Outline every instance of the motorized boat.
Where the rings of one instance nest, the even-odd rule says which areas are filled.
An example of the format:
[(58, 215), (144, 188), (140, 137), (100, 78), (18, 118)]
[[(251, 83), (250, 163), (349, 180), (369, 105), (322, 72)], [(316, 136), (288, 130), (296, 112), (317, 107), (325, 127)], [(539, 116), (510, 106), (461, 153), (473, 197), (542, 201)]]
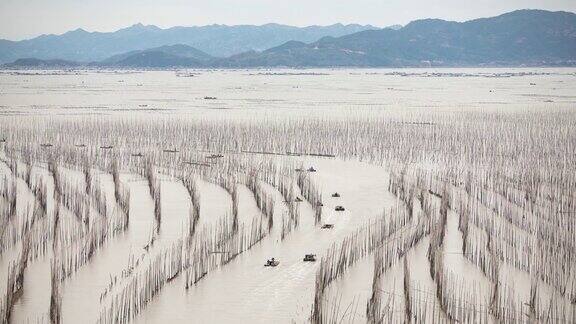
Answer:
[(274, 259), (275, 258), (272, 258), (268, 260), (267, 261), (264, 266), (269, 267), (275, 267), (279, 265), (279, 261)]
[(346, 209), (342, 206), (336, 206), (335, 209), (335, 211), (343, 211)]
[(315, 262), (316, 260), (316, 255), (314, 254), (306, 254), (303, 260), (303, 261), (308, 262)]

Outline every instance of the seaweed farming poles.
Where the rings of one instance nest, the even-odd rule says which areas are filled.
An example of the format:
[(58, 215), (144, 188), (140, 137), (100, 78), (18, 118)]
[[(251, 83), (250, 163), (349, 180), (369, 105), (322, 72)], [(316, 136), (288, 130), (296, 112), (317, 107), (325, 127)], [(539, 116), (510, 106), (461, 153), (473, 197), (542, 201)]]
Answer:
[(10, 157), (9, 161), (6, 163), (13, 175), (22, 179), (31, 190), (32, 186), (32, 170), (34, 163), (32, 159), (32, 156), (29, 150), (25, 150), (22, 154), (24, 168), (20, 168), (19, 165), (20, 162), (14, 157)]
[(61, 311), (62, 305), (61, 284), (59, 271), (59, 267), (57, 265), (58, 261), (54, 258), (51, 262), (51, 287), (50, 306), (49, 311), (50, 323), (55, 324), (61, 323)]
[(312, 181), (307, 173), (303, 172), (299, 172), (297, 179), (297, 184), (299, 188), (301, 193), (311, 205), (314, 211), (315, 223), (317, 225), (321, 223), (322, 215), (322, 195), (319, 189), (316, 184)]
[(259, 217), (253, 219), (251, 224), (241, 223), (237, 231), (234, 231), (232, 223), (226, 215), (215, 224), (203, 228), (195, 237), (191, 244), (186, 246), (184, 268), (186, 272), (185, 284), (186, 290), (199, 281), (211, 271), (225, 265), (242, 253), (257, 244), (266, 236), (268, 232), (263, 226), (263, 218)]
[(123, 227), (125, 231), (128, 226), (129, 222), (130, 204), (130, 193), (129, 189), (124, 186), (121, 182), (120, 177), (120, 173), (117, 159), (112, 162), (112, 174), (114, 185), (114, 193), (115, 199), (120, 208), (124, 215), (124, 222)]
[(162, 216), (161, 201), (161, 181), (158, 179), (153, 166), (150, 162), (146, 168), (146, 176), (151, 195), (154, 201), (154, 214), (156, 222), (156, 229), (157, 233), (160, 233), (161, 220)]
[(2, 186), (0, 186), (0, 197), (4, 199), (6, 203), (0, 205), (0, 255), (6, 249), (5, 242), (6, 231), (8, 230), (8, 224), (14, 219), (16, 215), (17, 199), (18, 193), (16, 183), (16, 181), (12, 179), (4, 178)]
[(61, 286), (60, 259), (60, 243), (61, 238), (59, 234), (60, 213), (60, 206), (59, 199), (55, 199), (55, 206), (53, 230), (53, 236), (51, 267), (51, 291), (49, 315), (51, 324), (59, 324), (61, 321), (61, 305), (62, 303)]
[(299, 218), (300, 214), (297, 202), (302, 200), (296, 197), (294, 190), (294, 183), (293, 178), (294, 169), (292, 164), (283, 162), (282, 166), (271, 160), (267, 162), (259, 162), (257, 168), (250, 164), (243, 167), (249, 170), (246, 176), (246, 184), (248, 188), (254, 195), (257, 205), (260, 210), (268, 219), (268, 223), (269, 231), (272, 230), (274, 218), (272, 217), (276, 204), (276, 199), (274, 199), (270, 191), (265, 190), (265, 185), (271, 186), (272, 190), (276, 189), (281, 194), (287, 210), (283, 211), (282, 215), (276, 217), (276, 221), (280, 217), (282, 221), (280, 235), (282, 240), (294, 229), (298, 227), (300, 221)]
[[(31, 230), (33, 233), (33, 237), (31, 245), (33, 246), (31, 256), (36, 257), (40, 251), (37, 248), (47, 243), (36, 240), (38, 231), (37, 226), (44, 227), (47, 221), (44, 218), (47, 212), (48, 196), (46, 189), (41, 180), (34, 183), (32, 189), (23, 188), (18, 195), (17, 179), (13, 178), (4, 178), (3, 182), (0, 186), (0, 195), (5, 201), (0, 204), (0, 255), (10, 248), (16, 246), (18, 242), (23, 241)], [(26, 191), (32, 191), (32, 199), (29, 200)], [(17, 205), (17, 199), (21, 201)]]
[(253, 194), (258, 208), (267, 219), (268, 221), (268, 229), (269, 233), (272, 230), (274, 217), (273, 218), (274, 208), (274, 200), (262, 187), (258, 182), (258, 178), (255, 173), (251, 173), (247, 179), (247, 186)]
[(82, 166), (82, 170), (84, 177), (85, 187), (85, 191), (88, 195), (92, 192), (93, 179), (90, 161), (88, 158), (85, 158), (83, 163)]
[(275, 187), (276, 186), (281, 194), (287, 207), (288, 213), (288, 218), (286, 221), (286, 217), (282, 217), (282, 222), (281, 241), (294, 229), (298, 228), (300, 221), (300, 211), (295, 200), (294, 185), (293, 177), (288, 174), (284, 174), (280, 173), (277, 178)]
[(380, 278), (382, 274), (383, 264), (383, 254), (381, 249), (377, 249), (374, 255), (374, 267), (372, 283), (372, 294), (367, 304), (366, 313), (367, 323), (373, 324), (382, 323), (384, 322), (384, 316), (383, 312), (381, 308), (382, 300), (381, 302), (382, 297), (381, 282)]
[(108, 303), (100, 313), (97, 323), (128, 323), (147, 306), (147, 305), (160, 291), (167, 283), (175, 279), (180, 273), (182, 269), (182, 252), (183, 244), (182, 240), (178, 240), (169, 247), (155, 256), (144, 268), (134, 272), (130, 275), (127, 281), (119, 291), (108, 299)]
[(196, 181), (190, 173), (187, 173), (180, 176), (180, 178), (190, 197), (191, 201), (191, 205), (189, 213), (188, 241), (193, 237), (198, 223), (200, 218), (200, 207), (201, 209), (200, 200), (200, 192), (198, 189)]
[[(57, 244), (52, 246), (58, 249), (57, 258), (51, 261), (57, 263), (59, 276), (61, 281), (70, 276), (90, 261), (96, 251), (102, 247), (108, 238), (112, 237), (118, 233), (126, 231), (128, 222), (128, 216), (121, 206), (118, 213), (107, 215), (106, 199), (98, 180), (94, 180), (91, 190), (92, 197), (85, 192), (84, 188), (80, 187), (64, 174), (54, 162), (51, 167), (55, 181), (54, 192), (54, 202), (58, 207), (58, 219), (52, 221), (58, 225), (53, 232), (52, 240), (58, 240)], [(121, 204), (123, 199), (130, 199), (122, 194), (121, 201), (116, 203)], [(40, 240), (45, 236), (39, 236)], [(41, 248), (43, 244), (38, 244)]]
[[(427, 233), (428, 223), (424, 220), (420, 221), (417, 225), (407, 226), (412, 223), (410, 216), (406, 213), (393, 213), (389, 215), (384, 212), (383, 216), (361, 228), (357, 230), (339, 243), (331, 246), (327, 253), (322, 259), (316, 275), (315, 295), (312, 309), (311, 320), (314, 323), (324, 323), (327, 318), (332, 318), (334, 314), (326, 314), (323, 307), (325, 296), (325, 290), (335, 279), (343, 275), (349, 267), (353, 265), (359, 260), (376, 249), (391, 242), (399, 241), (403, 242), (401, 251), (404, 253), (418, 242)], [(399, 253), (395, 253), (389, 258), (385, 258), (383, 262), (383, 266), (390, 265)], [(407, 235), (412, 230), (411, 234)]]
[(21, 243), (22, 247), (18, 259), (10, 264), (6, 284), (6, 289), (4, 299), (2, 304), (0, 307), (0, 319), (5, 323), (9, 324), (13, 306), (23, 293), (24, 285), (24, 273), (28, 262), (30, 247), (30, 235), (27, 230)]
[[(460, 231), (463, 232), (465, 257), (478, 267), (493, 283), (493, 291), (490, 303), (490, 312), (496, 319), (503, 320), (527, 317), (536, 321), (559, 320), (572, 317), (576, 309), (573, 302), (574, 274), (571, 267), (573, 256), (572, 239), (567, 236), (561, 228), (556, 225), (555, 217), (565, 217), (554, 213), (552, 209), (544, 218), (533, 215), (535, 208), (520, 207), (504, 197), (490, 193), (484, 186), (471, 183), (468, 190), (458, 195), (455, 206), (460, 214)], [(522, 315), (523, 304), (515, 294), (510, 284), (502, 279), (501, 268), (524, 272), (530, 276), (530, 299), (524, 302), (528, 312)], [(548, 289), (547, 293), (541, 293), (541, 287)], [(569, 223), (564, 223), (565, 228), (570, 228)], [(542, 307), (543, 302), (550, 305)], [(530, 217), (530, 221), (524, 220)]]
[(232, 222), (232, 228), (233, 232), (237, 232), (239, 224), (239, 208), (238, 210), (239, 203), (238, 188), (235, 176), (228, 173), (218, 174), (217, 181), (221, 187), (222, 187), (227, 191), (231, 198), (232, 202), (231, 208)]
[(232, 226), (232, 231), (237, 234), (239, 227), (239, 197), (238, 192), (237, 185), (234, 185), (232, 188), (230, 193), (232, 201), (232, 215), (233, 219)]
[[(390, 172), (388, 191), (389, 191), (401, 201), (405, 204), (408, 214), (412, 219), (414, 210), (414, 199), (416, 196), (417, 187), (413, 184), (409, 183), (409, 180), (407, 176), (407, 170), (404, 166), (398, 176), (395, 172)], [(421, 204), (423, 208), (423, 201), (421, 196), (420, 198)]]

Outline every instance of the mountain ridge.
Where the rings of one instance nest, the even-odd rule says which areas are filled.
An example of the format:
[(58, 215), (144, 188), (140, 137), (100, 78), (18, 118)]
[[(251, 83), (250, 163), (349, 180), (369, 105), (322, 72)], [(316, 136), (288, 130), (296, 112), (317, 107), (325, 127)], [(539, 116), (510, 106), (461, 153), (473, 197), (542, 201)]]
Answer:
[[(138, 55), (131, 58), (133, 63), (124, 66), (148, 68), (153, 67), (205, 67), (228, 68), (289, 67), (403, 67), (426, 66), (520, 66), (524, 65), (537, 66), (576, 66), (576, 14), (562, 11), (556, 12), (540, 10), (518, 10), (494, 17), (474, 19), (464, 22), (447, 21), (439, 19), (422, 19), (414, 21), (399, 29), (388, 28), (373, 30), (363, 30), (359, 32), (338, 37), (324, 36), (313, 42), (291, 40), (261, 51), (250, 50), (224, 58), (214, 57), (199, 50), (180, 45), (149, 49), (149, 54), (143, 54), (144, 51), (124, 54), (124, 58), (137, 53)], [(196, 53), (185, 59), (181, 53), (171, 50), (178, 48), (187, 53)], [(93, 64), (93, 66), (107, 66), (107, 60)], [(156, 64), (152, 59), (156, 56), (161, 63)]]
[(399, 30), (388, 29), (368, 30), (336, 38), (325, 37), (317, 41), (298, 48), (287, 48), (277, 47), (264, 52), (237, 58), (230, 58), (235, 62), (226, 62), (226, 66), (245, 67), (272, 66), (284, 65), (290, 67), (306, 66), (323, 67), (346, 66), (375, 67), (384, 66), (393, 67), (416, 66), (433, 66), (532, 65), (551, 65), (558, 64), (573, 65), (576, 60), (576, 14), (568, 12), (554, 12), (539, 10), (520, 10), (493, 17), (476, 19), (464, 22), (455, 22), (436, 19), (423, 19), (411, 22)]
[(267, 24), (258, 26), (250, 25), (215, 25), (183, 27), (179, 26), (163, 29), (153, 25), (144, 25), (140, 23), (111, 32), (89, 32), (80, 28), (59, 35), (51, 34), (41, 35), (34, 38), (20, 41), (0, 40), (0, 64), (31, 56), (41, 59), (60, 59), (83, 62), (99, 61), (115, 55), (135, 50), (142, 50), (167, 45), (182, 44), (194, 47), (213, 56), (220, 57), (225, 57), (251, 50), (261, 50), (280, 45), (289, 40), (295, 40), (311, 42), (328, 35), (339, 36), (377, 27), (369, 25), (350, 24), (346, 25), (336, 24), (325, 26), (313, 26), (299, 27), (277, 24)]

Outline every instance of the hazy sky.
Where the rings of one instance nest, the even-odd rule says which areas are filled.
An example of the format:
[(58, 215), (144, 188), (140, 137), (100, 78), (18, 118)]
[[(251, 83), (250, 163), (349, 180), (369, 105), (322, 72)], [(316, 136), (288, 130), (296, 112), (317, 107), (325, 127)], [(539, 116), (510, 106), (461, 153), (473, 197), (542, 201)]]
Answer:
[(18, 40), (53, 33), (58, 34), (81, 27), (89, 31), (111, 31), (137, 23), (152, 24), (162, 27), (202, 25), (217, 23), (222, 24), (263, 24), (271, 22), (301, 26), (316, 24), (323, 25), (338, 23), (356, 23), (383, 26), (406, 23), (419, 18), (439, 18), (460, 21), (481, 17), (487, 17), (522, 8), (557, 10), (576, 12), (576, 0), (0, 0), (0, 38)]

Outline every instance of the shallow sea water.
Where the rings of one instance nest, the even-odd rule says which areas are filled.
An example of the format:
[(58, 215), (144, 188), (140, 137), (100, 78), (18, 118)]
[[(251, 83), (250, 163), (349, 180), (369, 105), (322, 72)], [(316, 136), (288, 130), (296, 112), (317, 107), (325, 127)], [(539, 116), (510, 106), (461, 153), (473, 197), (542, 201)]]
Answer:
[[(499, 69), (418, 69), (393, 70), (377, 69), (295, 70), (153, 71), (81, 71), (62, 73), (46, 71), (3, 71), (0, 75), (0, 117), (19, 115), (83, 115), (154, 116), (167, 114), (209, 117), (250, 118), (257, 116), (309, 116), (339, 118), (362, 113), (397, 112), (401, 114), (445, 112), (463, 113), (516, 112), (525, 110), (576, 109), (576, 69), (503, 68)], [(305, 253), (322, 255), (328, 248), (394, 205), (396, 201), (387, 190), (388, 172), (384, 167), (354, 160), (346, 161), (328, 158), (293, 158), (319, 170), (311, 177), (322, 189), (324, 200), (324, 220), (336, 226), (329, 232), (315, 227), (311, 207), (304, 202), (300, 205), (302, 224), (282, 242), (275, 232), (222, 268), (209, 273), (199, 284), (186, 291), (182, 277), (167, 284), (134, 321), (145, 323), (195, 322), (200, 323), (275, 323), (307, 322), (313, 301), (315, 276), (318, 264), (301, 262)], [(130, 184), (132, 203), (129, 231), (108, 242), (81, 271), (63, 283), (63, 323), (95, 322), (99, 313), (99, 298), (113, 275), (123, 270), (130, 255), (138, 255), (154, 227), (153, 204), (144, 179), (135, 175), (123, 174), (123, 180)], [(332, 285), (329, 293), (357, 314), (346, 317), (347, 321), (365, 322), (365, 308), (372, 281), (372, 256), (356, 264), (343, 278)], [(47, 281), (48, 260), (40, 260), (28, 267), (25, 285), (30, 288), (14, 307), (13, 323), (47, 320)], [(167, 247), (181, 237), (189, 205), (187, 193), (182, 184), (169, 176), (162, 179), (164, 217), (158, 245)], [(229, 208), (231, 201), (226, 191), (212, 183), (203, 183), (200, 187), (202, 202), (201, 222), (216, 221)], [(413, 269), (412, 277), (421, 288), (434, 289), (424, 268), (425, 250), (419, 246), (409, 256)], [(245, 188), (240, 188), (240, 218), (247, 222), (258, 213), (251, 193)], [(402, 270), (400, 264), (383, 276), (385, 290), (401, 290)], [(451, 217), (447, 252), (461, 249), (461, 238), (455, 228), (456, 221)], [(457, 271), (471, 266), (460, 256), (452, 256), (446, 259)], [(18, 253), (8, 253), (0, 256), (0, 274), (6, 274), (8, 261)], [(282, 261), (278, 268), (264, 268), (263, 264), (271, 256)], [(465, 278), (482, 279), (477, 273), (469, 271)], [(347, 208), (342, 214), (334, 212), (336, 204)], [(341, 198), (330, 198), (331, 192), (340, 192)], [(103, 184), (110, 188), (111, 179), (102, 179)], [(280, 193), (274, 192), (280, 210)]]

